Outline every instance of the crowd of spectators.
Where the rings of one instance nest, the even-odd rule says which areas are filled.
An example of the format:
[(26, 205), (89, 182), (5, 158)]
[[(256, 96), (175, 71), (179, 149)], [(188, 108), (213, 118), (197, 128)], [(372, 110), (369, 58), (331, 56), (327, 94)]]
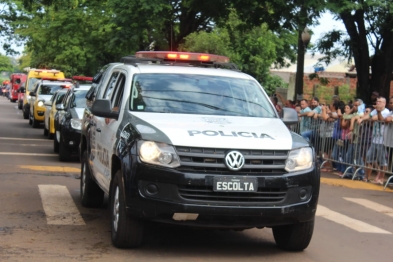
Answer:
[[(314, 97), (309, 101), (304, 99), (295, 103), (290, 100), (286, 100), (280, 95), (274, 96), (276, 106), (278, 97), (284, 106), (294, 108), (298, 112), (299, 120), (298, 126), (293, 130), (297, 132), (313, 145), (319, 157), (320, 164), (324, 162), (321, 171), (331, 171), (341, 177), (348, 178), (353, 178), (377, 184), (383, 184), (385, 179), (385, 174), (388, 173), (392, 174), (393, 150), (393, 96), (389, 99), (388, 104), (384, 97), (379, 96), (378, 92), (373, 92), (370, 99), (371, 103), (367, 105), (360, 99), (345, 102), (340, 100), (339, 96), (333, 96), (331, 101), (327, 104), (320, 103), (318, 98)], [(375, 171), (375, 178), (371, 180), (371, 173)]]

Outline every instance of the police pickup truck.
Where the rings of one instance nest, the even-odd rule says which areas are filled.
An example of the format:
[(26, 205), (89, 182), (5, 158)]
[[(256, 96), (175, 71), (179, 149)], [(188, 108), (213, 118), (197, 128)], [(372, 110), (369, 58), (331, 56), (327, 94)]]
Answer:
[(117, 247), (136, 247), (141, 244), (145, 220), (185, 226), (226, 229), (271, 228), (277, 245), (284, 250), (300, 251), (307, 247), (312, 237), (320, 184), (320, 173), (315, 161), (315, 151), (302, 137), (290, 131), (287, 126), (297, 123), (297, 113), (292, 109), (284, 108), (280, 117), (260, 84), (252, 77), (241, 72), (224, 56), (196, 53), (143, 51), (121, 59), (120, 63), (112, 63), (93, 78), (94, 97), (87, 97), (91, 106), (86, 108), (82, 122), (82, 134), (80, 148), (82, 162), (81, 169), (81, 201), (84, 207), (97, 207), (102, 205), (105, 194), (109, 194), (112, 244)]

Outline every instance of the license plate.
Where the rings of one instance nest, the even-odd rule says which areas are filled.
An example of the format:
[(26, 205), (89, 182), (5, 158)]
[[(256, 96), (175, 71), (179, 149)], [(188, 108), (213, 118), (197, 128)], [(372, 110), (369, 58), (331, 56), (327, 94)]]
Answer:
[(258, 181), (256, 177), (233, 177), (235, 176), (228, 177), (224, 176), (226, 177), (214, 177), (213, 180), (213, 191), (220, 192), (257, 192), (258, 188)]

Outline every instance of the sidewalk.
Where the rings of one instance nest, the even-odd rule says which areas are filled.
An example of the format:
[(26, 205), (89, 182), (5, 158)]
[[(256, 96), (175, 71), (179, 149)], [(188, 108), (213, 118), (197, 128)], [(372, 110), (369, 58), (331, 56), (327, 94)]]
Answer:
[[(393, 186), (392, 179), (390, 185), (387, 186), (385, 190), (384, 189), (385, 184), (389, 175), (385, 175), (385, 178), (384, 185), (373, 184), (373, 183), (355, 180), (344, 178), (342, 178), (332, 172), (322, 172), (321, 170), (321, 183), (324, 184), (334, 186), (340, 186), (348, 188), (358, 189), (369, 190), (382, 191), (389, 192), (393, 192)], [(375, 174), (372, 174), (370, 178), (373, 179), (375, 178)]]

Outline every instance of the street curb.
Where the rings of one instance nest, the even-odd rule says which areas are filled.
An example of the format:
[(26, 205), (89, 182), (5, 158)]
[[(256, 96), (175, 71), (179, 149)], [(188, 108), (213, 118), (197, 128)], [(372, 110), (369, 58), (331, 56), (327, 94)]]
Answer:
[(368, 183), (361, 181), (357, 181), (348, 179), (336, 178), (331, 178), (321, 177), (321, 183), (324, 184), (334, 186), (338, 186), (355, 189), (369, 190), (380, 191), (389, 192), (393, 192), (393, 189), (392, 189), (388, 187), (384, 190), (384, 186)]

